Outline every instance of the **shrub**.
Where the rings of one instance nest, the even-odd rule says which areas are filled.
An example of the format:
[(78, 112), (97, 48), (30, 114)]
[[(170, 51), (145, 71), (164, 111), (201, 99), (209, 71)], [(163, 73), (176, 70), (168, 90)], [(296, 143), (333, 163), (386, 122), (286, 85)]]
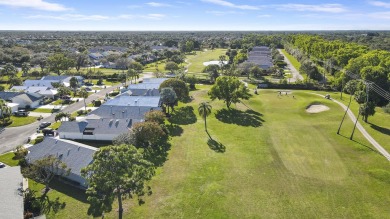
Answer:
[(20, 159), (26, 156), (28, 152), (28, 151), (24, 146), (20, 145), (18, 147), (17, 145), (15, 152), (14, 151), (15, 157), (15, 159)]
[(34, 144), (37, 144), (43, 141), (44, 137), (45, 136), (38, 136), (35, 140)]
[(150, 111), (145, 114), (145, 121), (148, 122), (154, 122), (159, 124), (163, 124), (165, 120), (165, 113), (164, 113), (160, 111)]
[(94, 101), (93, 105), (95, 106), (93, 107), (100, 107), (102, 103), (101, 100), (98, 100)]
[(185, 82), (179, 79), (173, 78), (167, 80), (162, 83), (161, 84), (159, 88), (159, 89), (161, 92), (162, 88), (172, 87), (175, 92), (179, 100), (186, 100), (189, 96), (189, 90)]
[(387, 106), (382, 107), (383, 111), (386, 113), (390, 114), (390, 103), (386, 105)]
[(102, 85), (103, 84), (103, 80), (100, 78), (97, 82), (96, 84), (98, 85)]
[(82, 110), (78, 110), (77, 113), (78, 116), (85, 114), (86, 113)]

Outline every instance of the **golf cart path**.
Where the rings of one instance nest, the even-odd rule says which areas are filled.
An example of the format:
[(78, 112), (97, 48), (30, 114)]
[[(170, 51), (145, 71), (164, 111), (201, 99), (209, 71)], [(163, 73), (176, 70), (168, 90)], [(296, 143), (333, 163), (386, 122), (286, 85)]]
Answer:
[(291, 73), (293, 77), (291, 78), (290, 78), (289, 82), (297, 82), (295, 81), (299, 80), (303, 81), (304, 79), (303, 77), (299, 72), (292, 64), (290, 61), (284, 54), (281, 50), (282, 49), (278, 49), (279, 53), (284, 57), (284, 60), (287, 64), (287, 66)]
[[(386, 158), (390, 161), (390, 154), (373, 138), (371, 136), (360, 123), (359, 121), (358, 121), (356, 126), (363, 135), (377, 150), (379, 152)], [(348, 115), (352, 121), (353, 122), (357, 121), (356, 120), (356, 118), (352, 111), (349, 108), (348, 111)], [(340, 102), (331, 98), (329, 99), (331, 100), (339, 105), (345, 110), (347, 110), (347, 106)], [(310, 93), (323, 97), (326, 97), (323, 95), (314, 93)]]

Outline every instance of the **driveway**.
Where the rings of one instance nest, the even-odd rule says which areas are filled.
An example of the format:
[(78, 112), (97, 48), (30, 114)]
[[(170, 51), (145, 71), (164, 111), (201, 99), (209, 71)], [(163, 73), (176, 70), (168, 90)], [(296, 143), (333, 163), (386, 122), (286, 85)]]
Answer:
[(303, 77), (299, 72), (292, 64), (288, 58), (282, 53), (281, 49), (278, 49), (279, 52), (282, 56), (283, 54), (284, 60), (287, 64), (287, 69), (289, 69), (292, 75), (292, 78), (289, 79), (289, 82), (297, 82), (295, 81), (299, 80), (303, 81), (304, 79)]
[[(14, 149), (16, 146), (24, 144), (27, 142), (27, 138), (36, 132), (36, 128), (38, 127), (41, 122), (54, 122), (54, 120), (56, 113), (54, 113), (49, 116), (39, 121), (23, 126), (18, 127), (6, 128), (0, 127), (0, 154)], [(86, 104), (90, 104), (93, 100), (102, 99), (110, 92), (122, 86), (122, 83), (114, 86), (103, 89), (98, 92), (91, 95), (86, 99)], [(67, 113), (72, 113), (78, 110), (84, 106), (84, 101), (79, 101), (65, 107), (60, 111)], [(147, 73), (146, 77), (150, 77)]]

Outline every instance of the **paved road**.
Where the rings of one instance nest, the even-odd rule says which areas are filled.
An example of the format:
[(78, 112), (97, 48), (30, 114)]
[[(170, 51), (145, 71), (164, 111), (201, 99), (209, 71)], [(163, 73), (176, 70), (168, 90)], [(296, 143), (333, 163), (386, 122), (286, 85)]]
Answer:
[(287, 67), (290, 71), (292, 75), (292, 78), (289, 79), (289, 82), (297, 82), (295, 81), (299, 80), (303, 81), (304, 79), (303, 77), (299, 72), (292, 64), (289, 59), (285, 56), (281, 50), (282, 49), (278, 49), (279, 53), (284, 56), (284, 60), (287, 64)]
[[(17, 146), (26, 143), (29, 136), (35, 133), (37, 128), (41, 122), (54, 122), (55, 113), (48, 117), (41, 120), (28, 125), (18, 127), (8, 128), (1, 128), (0, 133), (0, 154), (12, 150)], [(88, 104), (92, 102), (92, 100), (96, 100), (100, 98), (104, 98), (106, 94), (116, 89), (122, 85), (120, 84), (114, 86), (103, 89), (98, 92), (91, 95), (86, 99), (86, 103)], [(75, 103), (68, 106), (61, 111), (67, 113), (72, 113), (78, 110), (84, 106), (84, 101), (80, 101)]]
[[(359, 122), (358, 122), (356, 126), (358, 129), (363, 135), (384, 157), (390, 161), (390, 154), (373, 138), (370, 135)], [(354, 123), (356, 120), (356, 118), (352, 111), (349, 108), (347, 114)], [(340, 102), (331, 98), (332, 101), (338, 104), (345, 110), (347, 110), (347, 106)], [(324, 95), (313, 93), (312, 94), (318, 95), (324, 97)]]

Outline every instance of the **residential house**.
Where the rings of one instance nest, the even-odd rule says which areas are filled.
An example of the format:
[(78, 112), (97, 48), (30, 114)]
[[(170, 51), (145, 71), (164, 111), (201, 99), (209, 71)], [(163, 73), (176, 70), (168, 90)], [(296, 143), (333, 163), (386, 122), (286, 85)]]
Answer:
[(104, 56), (100, 53), (96, 52), (94, 53), (90, 53), (89, 56), (92, 60), (98, 60), (104, 58)]
[(120, 95), (113, 99), (111, 99), (104, 103), (103, 105), (110, 106), (143, 106), (156, 108), (160, 107), (160, 96), (136, 96)]
[(89, 113), (89, 116), (95, 116), (98, 118), (120, 119), (131, 118), (129, 119), (139, 120), (143, 120), (144, 118), (145, 113), (146, 113), (153, 110), (161, 110), (161, 108), (159, 107), (143, 106), (124, 106), (102, 105), (97, 109)]
[(265, 46), (257, 46), (259, 47), (254, 47), (248, 54), (248, 60), (245, 62), (253, 63), (257, 65), (262, 69), (267, 70), (271, 68), (273, 66), (271, 52), (270, 48)]
[(23, 175), (22, 177), (20, 166), (11, 167), (1, 168), (0, 171), (0, 217), (5, 219), (9, 218), (16, 219), (24, 219), (24, 210), (23, 195), (22, 191), (23, 187)]
[(120, 95), (127, 96), (160, 96), (160, 94), (159, 89), (154, 88), (152, 89), (127, 89)]
[(43, 87), (54, 88), (52, 83), (59, 83), (59, 81), (57, 80), (25, 80), (23, 84), (26, 87)]
[(18, 86), (14, 86), (10, 89), (13, 91), (23, 92), (30, 93), (36, 93), (41, 95), (47, 98), (51, 98), (52, 99), (56, 96), (58, 92), (57, 89), (53, 88), (45, 87), (38, 87), (32, 86), (34, 87)]
[(67, 168), (70, 168), (70, 173), (68, 176), (64, 176), (66, 179), (76, 183), (85, 188), (87, 187), (87, 183), (85, 179), (81, 176), (81, 169), (87, 166), (93, 162), (93, 155), (99, 149), (87, 145), (76, 142), (71, 141), (62, 139), (58, 139), (50, 137), (45, 137), (43, 141), (39, 143), (28, 148), (29, 153), (26, 157), (26, 161), (30, 163), (48, 156), (55, 156), (67, 165)]
[(20, 105), (17, 107), (22, 108), (35, 108), (40, 105), (40, 103), (44, 98), (45, 97), (41, 95), (36, 93), (13, 92), (0, 92), (0, 99), (2, 99), (10, 103), (14, 103)]
[(64, 139), (81, 140), (89, 140), (112, 141), (116, 137), (121, 134), (129, 131), (133, 124), (142, 121), (140, 120), (125, 118), (120, 119), (100, 118), (95, 115), (87, 117), (84, 121), (66, 121), (62, 123), (58, 130), (60, 138)]
[(60, 76), (45, 76), (40, 79), (43, 81), (57, 81), (57, 83), (61, 83), (68, 87), (70, 84), (70, 82), (71, 78), (75, 77), (77, 79), (78, 83), (80, 86), (84, 84), (84, 78), (81, 76), (70, 76), (62, 75)]

